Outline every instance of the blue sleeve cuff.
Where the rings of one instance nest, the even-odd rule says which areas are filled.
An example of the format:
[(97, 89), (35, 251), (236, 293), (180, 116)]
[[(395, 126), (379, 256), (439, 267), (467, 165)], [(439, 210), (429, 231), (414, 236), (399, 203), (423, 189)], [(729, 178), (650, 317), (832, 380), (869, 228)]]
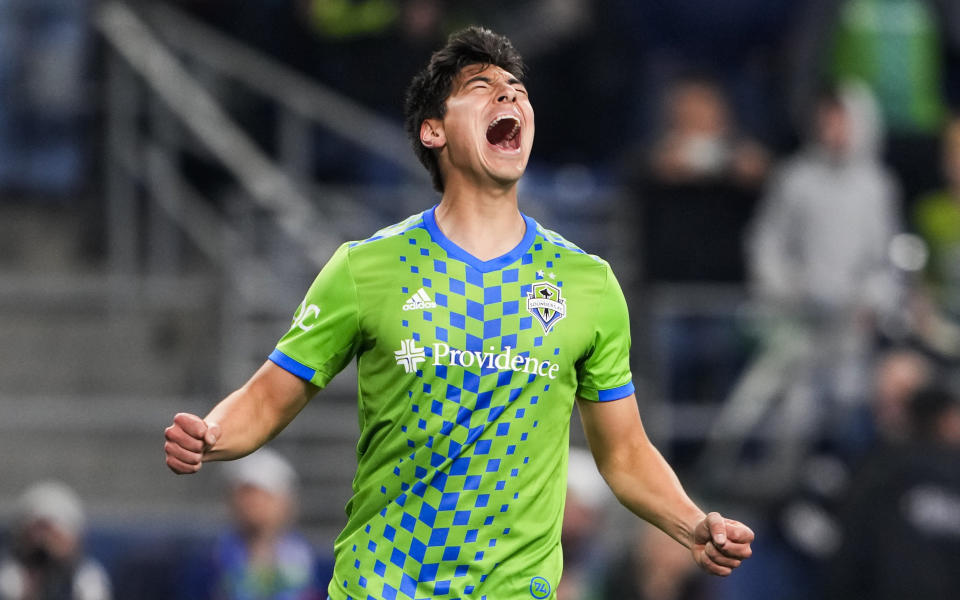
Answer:
[(315, 370), (293, 359), (286, 355), (278, 349), (274, 349), (268, 358), (277, 365), (300, 378), (311, 382), (316, 374)]
[(631, 381), (626, 384), (612, 389), (598, 391), (598, 401), (603, 402), (618, 400), (627, 397), (635, 392), (634, 384)]

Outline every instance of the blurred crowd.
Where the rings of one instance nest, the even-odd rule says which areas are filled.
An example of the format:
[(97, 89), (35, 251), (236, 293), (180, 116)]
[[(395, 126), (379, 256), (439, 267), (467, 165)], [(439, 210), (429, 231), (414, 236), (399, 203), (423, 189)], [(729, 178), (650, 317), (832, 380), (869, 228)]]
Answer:
[(107, 566), (95, 557), (97, 547), (124, 541), (88, 539), (83, 502), (72, 488), (60, 481), (40, 481), (22, 493), (0, 563), (0, 600), (109, 600), (116, 598), (207, 600), (320, 600), (326, 597), (326, 584), (332, 572), (331, 560), (319, 555), (298, 529), (298, 477), (288, 459), (268, 447), (222, 468), (223, 501), (230, 517), (222, 532), (214, 535), (181, 538), (171, 549), (156, 541), (143, 540), (103, 554), (110, 556)]
[[(655, 340), (637, 339), (638, 352), (670, 355), (667, 371), (651, 376), (667, 401), (717, 404), (705, 440), (680, 470), (695, 475), (694, 491), (748, 504), (759, 518), (757, 555), (732, 582), (720, 586), (700, 579), (682, 548), (646, 527), (607, 540), (603, 522), (612, 504), (578, 450), (571, 457), (571, 486), (564, 536), (567, 569), (559, 600), (757, 598), (952, 598), (959, 587), (955, 566), (960, 563), (960, 106), (960, 3), (949, 0), (691, 0), (534, 0), (477, 2), (428, 0), (169, 0), (191, 14), (399, 123), (404, 85), (448, 33), (466, 23), (482, 23), (511, 37), (530, 65), (529, 86), (539, 119), (532, 173), (582, 164), (596, 180), (624, 189), (623, 213), (633, 229), (637, 307), (646, 308), (646, 294), (666, 285), (731, 284), (747, 291), (750, 316), (669, 316), (654, 324)], [(94, 172), (99, 99), (95, 93), (97, 42), (89, 23), (94, 1), (0, 0), (0, 201), (20, 197), (65, 200), (98, 184)], [(316, 560), (301, 539), (286, 533), (294, 515), (292, 498), (275, 509), (262, 508), (260, 493), (292, 495), (295, 475), (277, 467), (236, 476), (232, 505), (238, 528), (184, 576), (211, 598), (310, 598)], [(81, 552), (82, 512), (76, 495), (54, 483), (26, 491), (0, 570), (0, 598), (110, 598), (108, 572)], [(370, 156), (342, 151), (342, 141), (319, 135), (312, 174), (325, 181), (400, 182), (401, 172)], [(259, 107), (247, 106), (252, 133), (267, 139)]]

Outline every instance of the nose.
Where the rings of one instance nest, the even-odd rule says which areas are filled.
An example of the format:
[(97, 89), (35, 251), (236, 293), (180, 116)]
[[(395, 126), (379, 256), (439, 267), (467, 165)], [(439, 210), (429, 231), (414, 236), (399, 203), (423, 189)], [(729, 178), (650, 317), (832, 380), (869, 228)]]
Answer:
[(507, 84), (503, 84), (497, 98), (497, 103), (509, 102), (511, 103), (516, 101), (517, 97), (517, 91), (511, 86)]

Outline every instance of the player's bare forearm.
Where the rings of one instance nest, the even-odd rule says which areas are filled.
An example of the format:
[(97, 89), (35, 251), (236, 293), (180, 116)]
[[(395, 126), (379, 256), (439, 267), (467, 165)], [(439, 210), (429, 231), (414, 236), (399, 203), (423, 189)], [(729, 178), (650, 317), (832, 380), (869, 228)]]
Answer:
[(751, 545), (755, 534), (745, 525), (714, 512), (706, 514), (688, 497), (674, 471), (648, 439), (642, 425), (635, 398), (631, 397), (607, 403), (595, 403), (582, 400), (578, 402), (585, 432), (599, 470), (621, 503), (633, 512), (661, 529), (689, 549), (695, 562), (708, 573), (727, 576), (752, 554)]
[(220, 429), (220, 434), (213, 446), (204, 451), (204, 461), (236, 459), (252, 452), (277, 435), (302, 409), (317, 390), (315, 386), (295, 376), (268, 360), (251, 378), (246, 384), (219, 402), (203, 420), (209, 424), (217, 424)]
[(611, 402), (597, 403), (580, 400), (578, 403), (586, 436), (599, 470), (620, 502), (635, 514), (653, 524), (687, 547), (693, 544), (693, 528), (706, 516), (687, 495), (673, 470), (649, 440), (644, 430), (634, 396)]

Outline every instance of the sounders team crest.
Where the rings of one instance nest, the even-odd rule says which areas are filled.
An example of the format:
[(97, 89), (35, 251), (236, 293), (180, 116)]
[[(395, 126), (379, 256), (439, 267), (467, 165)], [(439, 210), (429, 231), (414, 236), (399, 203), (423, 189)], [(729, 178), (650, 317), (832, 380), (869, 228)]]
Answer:
[(544, 330), (545, 334), (550, 332), (557, 322), (566, 317), (566, 307), (559, 288), (549, 282), (539, 282), (532, 284), (531, 290), (527, 295), (526, 307), (532, 316), (536, 318)]

